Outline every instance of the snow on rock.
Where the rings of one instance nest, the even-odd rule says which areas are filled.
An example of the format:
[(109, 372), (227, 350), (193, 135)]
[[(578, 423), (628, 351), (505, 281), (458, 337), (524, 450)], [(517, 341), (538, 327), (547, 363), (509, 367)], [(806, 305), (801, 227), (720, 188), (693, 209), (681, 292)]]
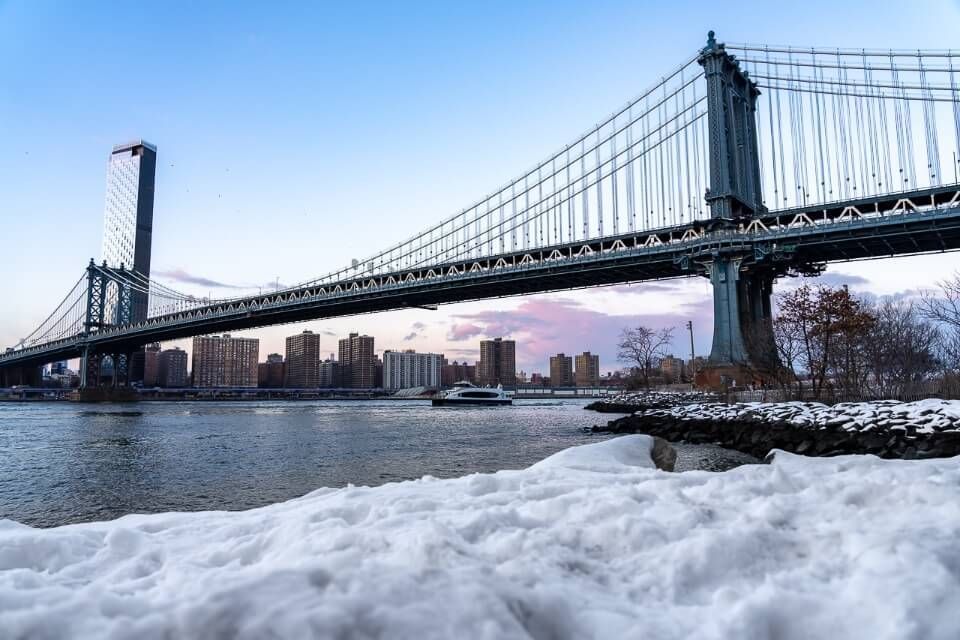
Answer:
[(868, 431), (876, 429), (899, 429), (919, 433), (931, 433), (960, 430), (960, 401), (929, 399), (906, 403), (892, 400), (852, 403), (841, 403), (830, 406), (816, 402), (746, 403), (727, 404), (723, 403), (699, 403), (673, 406), (668, 408), (643, 410), (635, 415), (649, 418), (661, 416), (685, 420), (711, 420), (719, 422), (784, 422), (803, 427), (816, 428), (834, 424), (848, 431)]
[(719, 397), (714, 393), (702, 391), (650, 391), (637, 392), (622, 392), (596, 401), (585, 408), (605, 412), (626, 412), (637, 410), (656, 408), (664, 408), (693, 403), (715, 402)]
[(322, 489), (299, 499), (249, 511), (130, 515), (114, 521), (41, 529), (0, 521), (0, 635), (4, 638), (444, 638), (783, 638), (960, 638), (960, 459), (890, 461), (864, 456), (812, 459), (778, 452), (772, 464), (744, 466), (724, 473), (690, 472), (675, 475), (650, 468), (651, 439), (638, 434), (569, 449), (526, 469), (443, 480), (429, 478), (371, 488)]

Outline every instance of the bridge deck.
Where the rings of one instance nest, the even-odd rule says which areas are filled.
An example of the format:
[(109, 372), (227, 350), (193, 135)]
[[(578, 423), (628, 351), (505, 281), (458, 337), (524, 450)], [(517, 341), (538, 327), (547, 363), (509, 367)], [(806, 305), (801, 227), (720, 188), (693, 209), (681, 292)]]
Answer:
[(531, 251), (517, 251), (368, 277), (358, 276), (341, 282), (310, 286), (153, 318), (139, 324), (114, 327), (36, 347), (0, 355), (0, 366), (22, 366), (81, 356), (86, 345), (98, 352), (125, 352), (151, 342), (295, 322), (516, 295), (698, 275), (691, 267), (691, 258), (702, 261), (718, 254), (790, 247), (795, 264), (821, 263), (945, 251), (960, 248), (960, 186), (953, 186), (856, 201), (771, 212), (726, 228), (707, 229), (705, 220), (651, 232), (638, 232), (598, 240), (561, 244)]

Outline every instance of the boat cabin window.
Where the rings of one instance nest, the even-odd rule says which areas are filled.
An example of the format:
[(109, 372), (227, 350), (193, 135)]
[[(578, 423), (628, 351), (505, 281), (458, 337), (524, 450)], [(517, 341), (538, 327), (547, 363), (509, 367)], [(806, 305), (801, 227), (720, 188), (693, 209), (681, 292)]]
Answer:
[(499, 396), (499, 394), (495, 392), (485, 391), (466, 391), (459, 394), (459, 397), (468, 398), (495, 398)]

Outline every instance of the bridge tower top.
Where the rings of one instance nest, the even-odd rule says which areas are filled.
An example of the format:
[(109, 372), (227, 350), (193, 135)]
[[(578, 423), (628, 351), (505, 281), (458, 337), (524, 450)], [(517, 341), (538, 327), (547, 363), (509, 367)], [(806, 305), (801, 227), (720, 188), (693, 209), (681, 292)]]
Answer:
[(760, 162), (756, 128), (756, 100), (760, 93), (756, 85), (740, 67), (736, 57), (727, 52), (723, 43), (717, 43), (714, 31), (709, 31), (706, 45), (700, 52), (698, 62), (704, 69), (707, 87), (710, 183), (706, 197), (713, 219), (733, 219), (753, 216), (763, 211), (760, 175)]

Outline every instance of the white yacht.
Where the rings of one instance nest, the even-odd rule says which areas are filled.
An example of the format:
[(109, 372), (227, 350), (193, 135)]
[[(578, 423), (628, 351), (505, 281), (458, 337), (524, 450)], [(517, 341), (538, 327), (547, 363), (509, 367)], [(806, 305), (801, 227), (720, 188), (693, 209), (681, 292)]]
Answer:
[(503, 391), (501, 384), (494, 388), (479, 388), (467, 381), (462, 381), (454, 384), (452, 389), (433, 399), (432, 406), (475, 405), (512, 405), (512, 399)]

